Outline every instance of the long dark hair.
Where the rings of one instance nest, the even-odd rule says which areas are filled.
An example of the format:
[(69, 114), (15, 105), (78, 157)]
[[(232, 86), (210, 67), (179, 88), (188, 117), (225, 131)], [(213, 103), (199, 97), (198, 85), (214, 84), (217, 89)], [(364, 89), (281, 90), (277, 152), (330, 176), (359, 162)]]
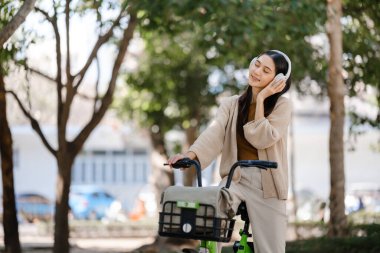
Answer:
[[(239, 101), (239, 111), (237, 123), (238, 131), (243, 131), (243, 126), (247, 123), (248, 119), (249, 108), (252, 101), (252, 87), (248, 86), (247, 90), (240, 96)], [(289, 90), (291, 83), (291, 76), (287, 79), (285, 88), (281, 92), (274, 94), (270, 96), (264, 100), (264, 116), (266, 117), (271, 114), (276, 104), (279, 97), (283, 94)], [(263, 54), (267, 55), (273, 59), (275, 66), (275, 75), (281, 73), (286, 74), (288, 69), (288, 63), (283, 55), (275, 51), (270, 50), (263, 53)]]

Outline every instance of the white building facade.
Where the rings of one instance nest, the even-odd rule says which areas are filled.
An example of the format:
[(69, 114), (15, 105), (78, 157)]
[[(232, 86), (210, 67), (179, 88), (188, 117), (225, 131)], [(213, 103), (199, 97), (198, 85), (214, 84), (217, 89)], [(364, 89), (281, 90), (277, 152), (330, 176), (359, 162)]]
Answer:
[[(139, 193), (148, 186), (151, 168), (150, 155), (151, 151), (149, 137), (141, 133), (137, 133), (125, 127), (117, 127), (104, 125), (100, 125), (93, 132), (76, 158), (72, 170), (72, 186), (91, 185), (95, 185), (103, 189), (121, 201), (124, 211), (130, 211), (131, 210)], [(27, 125), (13, 126), (11, 129), (13, 138), (14, 154), (14, 172), (15, 190), (16, 194), (27, 193), (37, 193), (42, 195), (53, 201), (55, 200), (56, 187), (57, 167), (56, 159), (45, 147), (35, 132)], [(44, 127), (43, 131), (52, 145), (55, 146), (56, 135), (54, 127)], [(74, 136), (76, 129), (69, 129), (69, 135)]]

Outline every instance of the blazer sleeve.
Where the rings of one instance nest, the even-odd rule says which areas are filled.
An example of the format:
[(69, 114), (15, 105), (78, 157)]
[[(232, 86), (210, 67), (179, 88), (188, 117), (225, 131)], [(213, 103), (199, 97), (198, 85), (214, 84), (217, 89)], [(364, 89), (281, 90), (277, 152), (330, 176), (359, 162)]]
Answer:
[(205, 168), (220, 154), (222, 150), (226, 132), (226, 127), (228, 122), (230, 109), (233, 101), (232, 97), (230, 97), (222, 100), (215, 117), (209, 124), (207, 127), (200, 135), (194, 143), (188, 150), (195, 153), (201, 165), (202, 169)]
[(287, 132), (288, 126), (291, 120), (292, 106), (290, 100), (282, 96), (278, 101), (274, 109), (270, 115), (259, 120), (254, 120), (249, 122), (243, 126), (244, 132), (245, 137), (249, 143), (258, 149), (266, 149), (272, 146), (284, 136)]

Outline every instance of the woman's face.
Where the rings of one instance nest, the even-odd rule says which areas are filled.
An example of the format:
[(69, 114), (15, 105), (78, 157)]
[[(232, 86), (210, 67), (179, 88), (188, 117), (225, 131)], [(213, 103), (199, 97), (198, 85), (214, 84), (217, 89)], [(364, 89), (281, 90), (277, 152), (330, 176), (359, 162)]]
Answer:
[(264, 88), (272, 81), (275, 76), (275, 66), (274, 62), (270, 56), (263, 54), (255, 61), (250, 63), (249, 70), (249, 85), (255, 88), (260, 88), (260, 89)]

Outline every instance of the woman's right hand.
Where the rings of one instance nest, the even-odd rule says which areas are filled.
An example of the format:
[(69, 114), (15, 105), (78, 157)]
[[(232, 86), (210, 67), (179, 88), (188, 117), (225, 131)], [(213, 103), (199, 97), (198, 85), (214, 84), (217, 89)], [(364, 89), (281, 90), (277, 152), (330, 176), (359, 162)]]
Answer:
[(180, 160), (184, 158), (186, 158), (188, 157), (183, 154), (177, 153), (179, 154), (176, 154), (172, 156), (169, 158), (167, 163), (168, 163), (171, 168), (173, 166), (171, 165), (175, 163), (179, 160)]
[(171, 165), (175, 163), (179, 160), (186, 158), (188, 158), (192, 160), (196, 159), (196, 154), (194, 152), (190, 151), (189, 151), (184, 154), (178, 153), (174, 155), (169, 158), (167, 163), (168, 163), (171, 168), (173, 166)]

